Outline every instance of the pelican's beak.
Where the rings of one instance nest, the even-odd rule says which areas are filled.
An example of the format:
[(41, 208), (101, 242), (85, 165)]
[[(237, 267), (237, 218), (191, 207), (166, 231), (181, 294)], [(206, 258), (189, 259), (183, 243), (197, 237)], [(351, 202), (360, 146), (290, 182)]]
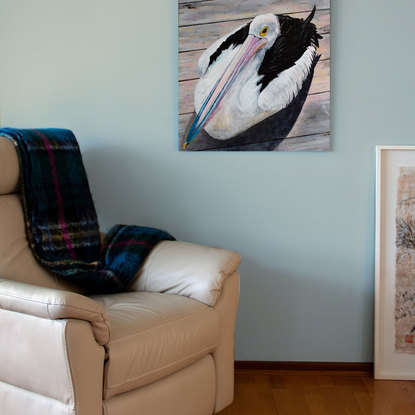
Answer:
[(213, 88), (208, 95), (201, 107), (199, 112), (189, 129), (186, 135), (183, 147), (185, 149), (188, 145), (210, 121), (223, 106), (229, 96), (233, 85), (237, 84), (241, 74), (249, 61), (256, 53), (266, 45), (267, 41), (265, 38), (260, 38), (253, 35), (249, 34), (247, 38), (236, 55), (230, 63), (223, 74), (218, 80)]

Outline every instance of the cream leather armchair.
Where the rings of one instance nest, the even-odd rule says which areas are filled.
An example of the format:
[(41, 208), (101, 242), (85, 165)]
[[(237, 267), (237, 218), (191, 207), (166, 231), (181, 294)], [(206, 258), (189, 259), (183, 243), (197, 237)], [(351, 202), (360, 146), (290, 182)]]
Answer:
[(233, 396), (234, 331), (239, 289), (239, 255), (228, 251), (178, 242), (163, 242), (157, 245), (139, 271), (131, 291), (119, 294), (87, 297), (78, 289), (58, 279), (40, 266), (33, 257), (26, 238), (21, 202), (18, 192), (18, 163), (13, 144), (0, 136), (0, 414), (5, 415), (137, 415), (207, 415), (218, 412), (231, 403)]

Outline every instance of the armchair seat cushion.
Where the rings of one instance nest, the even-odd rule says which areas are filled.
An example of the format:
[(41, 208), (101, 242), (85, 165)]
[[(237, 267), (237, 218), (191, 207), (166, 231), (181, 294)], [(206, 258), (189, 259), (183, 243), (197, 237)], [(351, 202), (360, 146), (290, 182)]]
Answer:
[(156, 293), (134, 292), (95, 296), (91, 297), (101, 304), (107, 312), (112, 328), (110, 342), (106, 345), (107, 355), (104, 378), (104, 393), (105, 399), (150, 383), (188, 366), (213, 351), (219, 342), (220, 318), (216, 310), (197, 301), (183, 296)]

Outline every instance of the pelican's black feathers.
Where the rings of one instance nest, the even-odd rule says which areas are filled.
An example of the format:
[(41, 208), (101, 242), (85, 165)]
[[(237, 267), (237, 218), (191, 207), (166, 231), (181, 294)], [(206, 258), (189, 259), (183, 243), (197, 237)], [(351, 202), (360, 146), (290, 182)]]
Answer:
[(322, 37), (317, 32), (316, 26), (310, 21), (313, 19), (316, 8), (314, 7), (311, 13), (306, 19), (294, 18), (283, 15), (277, 15), (280, 25), (280, 34), (273, 45), (266, 53), (258, 72), (259, 76), (263, 76), (257, 84), (261, 85), (260, 92), (264, 90), (273, 79), (277, 78), (280, 73), (296, 64), (295, 63), (302, 56), (309, 46), (319, 47), (319, 41)]
[(217, 58), (221, 55), (222, 52), (228, 49), (233, 45), (234, 47), (240, 44), (243, 44), (247, 37), (249, 33), (249, 29), (251, 22), (249, 22), (234, 33), (228, 37), (210, 57), (209, 63), (208, 67), (215, 62)]

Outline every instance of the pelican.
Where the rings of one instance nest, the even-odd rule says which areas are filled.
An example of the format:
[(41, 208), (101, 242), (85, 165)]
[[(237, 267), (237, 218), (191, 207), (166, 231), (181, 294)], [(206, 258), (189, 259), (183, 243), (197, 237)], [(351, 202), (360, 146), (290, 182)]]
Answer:
[(214, 139), (225, 140), (233, 137), (288, 106), (297, 95), (310, 72), (321, 37), (312, 21), (316, 8), (315, 6), (306, 20), (283, 15), (265, 14), (257, 16), (250, 22), (236, 29), (213, 43), (201, 56), (198, 62), (199, 79), (194, 92), (194, 102), (196, 117), (186, 133), (184, 144), (184, 148), (195, 139), (203, 128)]

